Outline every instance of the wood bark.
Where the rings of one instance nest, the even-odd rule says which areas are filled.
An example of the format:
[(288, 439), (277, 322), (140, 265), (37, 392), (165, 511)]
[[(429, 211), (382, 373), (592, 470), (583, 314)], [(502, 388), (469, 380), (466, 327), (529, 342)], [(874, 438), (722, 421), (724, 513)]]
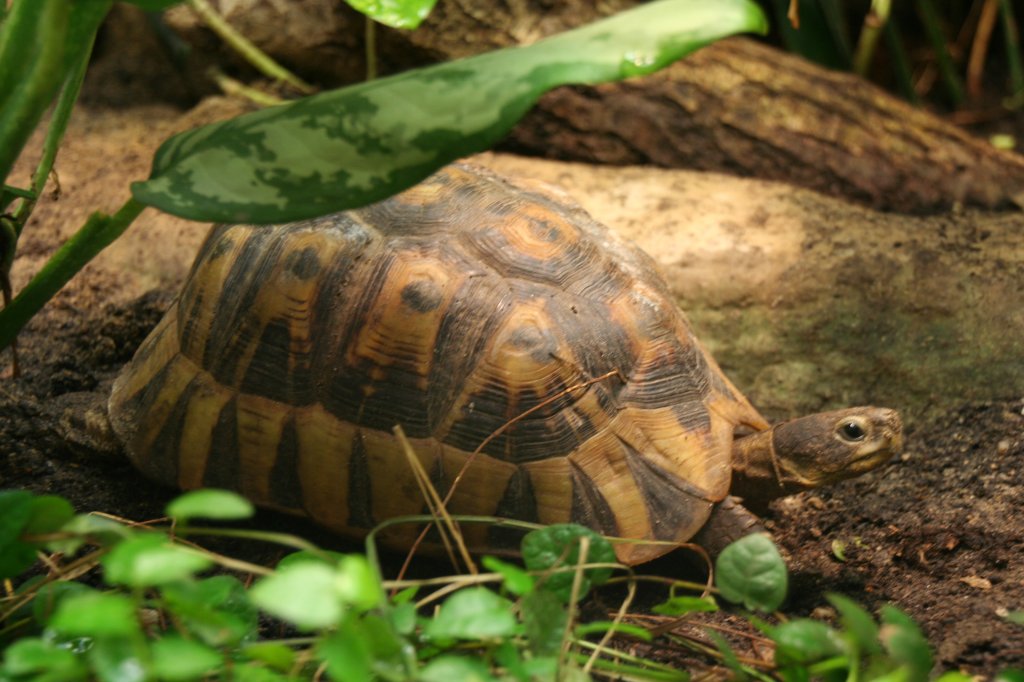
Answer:
[(1019, 206), (1024, 199), (1024, 157), (997, 149), (924, 110), (914, 108), (854, 75), (827, 70), (749, 39), (733, 38), (708, 47), (665, 70), (645, 78), (591, 87), (562, 88), (547, 94), (502, 146), (507, 150), (558, 159), (613, 164), (651, 164), (663, 167), (714, 171), (785, 182), (856, 201), (880, 209), (915, 213), (939, 211), (960, 203), (988, 207)]

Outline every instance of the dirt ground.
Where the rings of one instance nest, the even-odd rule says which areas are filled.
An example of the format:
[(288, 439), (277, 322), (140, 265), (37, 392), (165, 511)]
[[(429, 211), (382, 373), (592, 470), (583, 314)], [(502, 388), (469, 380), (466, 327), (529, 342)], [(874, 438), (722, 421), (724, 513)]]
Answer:
[[(775, 504), (767, 520), (789, 560), (792, 584), (786, 614), (831, 617), (823, 594), (842, 592), (873, 608), (892, 602), (919, 621), (935, 648), (938, 666), (987, 676), (1007, 666), (1024, 666), (1024, 628), (1004, 621), (1005, 612), (1024, 608), (1024, 516), (1020, 513), (1024, 490), (1019, 464), (1024, 454), (1024, 399), (969, 405), (910, 428), (903, 457), (885, 468), (831, 489), (789, 498)], [(173, 491), (152, 484), (121, 461), (102, 458), (66, 440), (56, 418), (66, 396), (82, 392), (103, 392), (111, 377), (130, 356), (170, 300), (168, 294), (152, 294), (127, 305), (112, 305), (81, 314), (69, 306), (51, 309), (33, 321), (20, 341), (21, 378), (0, 382), (0, 486), (66, 495), (80, 511), (104, 511), (138, 521), (158, 517)], [(254, 526), (296, 532), (329, 546), (353, 548), (300, 520), (262, 512)], [(682, 570), (672, 560), (661, 560), (655, 569), (671, 573)]]
[[(776, 502), (767, 520), (788, 558), (792, 575), (787, 614), (831, 617), (823, 595), (829, 592), (845, 593), (872, 609), (889, 602), (905, 610), (921, 624), (936, 651), (937, 667), (988, 676), (1007, 666), (1024, 667), (1024, 628), (1004, 620), (1006, 612), (1024, 609), (1024, 473), (1024, 389), (1000, 401), (966, 404), (913, 422), (906, 436), (906, 453), (887, 467), (834, 488)], [(20, 488), (67, 496), (80, 511), (103, 511), (137, 520), (158, 517), (173, 492), (150, 483), (119, 459), (101, 459), (64, 438), (56, 420), (64, 396), (84, 392), (102, 394), (119, 367), (127, 361), (174, 295), (165, 281), (153, 281), (156, 292), (134, 300), (106, 303), (117, 294), (116, 282), (93, 277), (89, 285), (62, 295), (29, 325), (19, 340), (20, 378), (8, 377), (9, 354), (0, 355), (0, 488)], [(298, 520), (262, 512), (254, 526), (295, 531), (327, 546), (342, 542)], [(53, 235), (37, 229), (47, 243), (23, 243), (21, 256), (40, 260), (52, 246)], [(147, 154), (142, 152), (129, 159), (144, 173)], [(671, 562), (660, 561), (657, 570), (675, 571)], [(82, 199), (87, 207), (104, 207), (89, 197)]]

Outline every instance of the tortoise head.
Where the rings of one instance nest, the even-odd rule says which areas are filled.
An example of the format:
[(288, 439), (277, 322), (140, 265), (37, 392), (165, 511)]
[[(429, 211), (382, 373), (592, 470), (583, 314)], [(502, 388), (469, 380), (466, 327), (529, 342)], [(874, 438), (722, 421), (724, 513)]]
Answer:
[(735, 441), (733, 456), (734, 478), (731, 492), (744, 498), (763, 501), (836, 482), (862, 474), (880, 465), (902, 450), (902, 424), (898, 412), (889, 408), (857, 407), (815, 414), (778, 424), (768, 430)]

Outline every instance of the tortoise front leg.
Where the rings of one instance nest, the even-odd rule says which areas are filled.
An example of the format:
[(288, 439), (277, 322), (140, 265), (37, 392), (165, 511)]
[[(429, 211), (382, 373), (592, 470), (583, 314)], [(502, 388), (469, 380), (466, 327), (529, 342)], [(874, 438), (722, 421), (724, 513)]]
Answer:
[(705, 549), (712, 558), (717, 557), (725, 547), (731, 543), (748, 535), (766, 531), (759, 518), (743, 506), (738, 498), (729, 496), (713, 507), (711, 514), (704, 526), (698, 532), (691, 541)]

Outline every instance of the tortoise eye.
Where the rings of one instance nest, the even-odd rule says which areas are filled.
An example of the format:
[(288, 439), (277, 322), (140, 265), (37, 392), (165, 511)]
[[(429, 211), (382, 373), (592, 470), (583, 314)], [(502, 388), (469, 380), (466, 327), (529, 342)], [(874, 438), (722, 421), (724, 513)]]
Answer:
[(846, 421), (841, 424), (838, 430), (842, 438), (849, 441), (859, 441), (864, 439), (866, 435), (864, 430), (861, 425), (854, 421)]

